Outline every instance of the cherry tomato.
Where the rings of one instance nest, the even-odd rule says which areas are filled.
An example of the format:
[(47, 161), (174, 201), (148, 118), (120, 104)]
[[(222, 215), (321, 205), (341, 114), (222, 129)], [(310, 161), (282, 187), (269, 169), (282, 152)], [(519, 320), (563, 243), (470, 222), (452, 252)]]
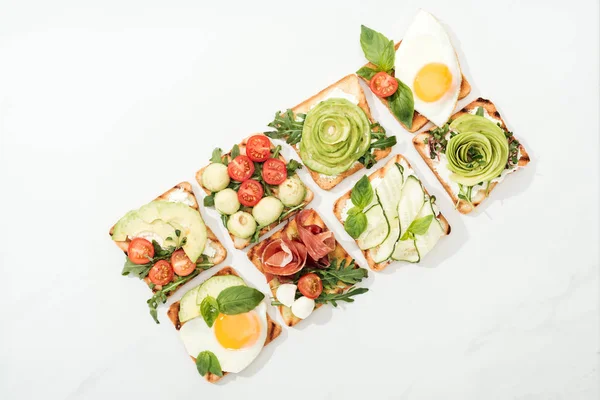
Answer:
[(274, 185), (278, 185), (284, 182), (287, 177), (287, 169), (285, 163), (279, 159), (270, 158), (263, 164), (262, 176), (264, 180), (267, 184)]
[(174, 278), (174, 273), (173, 269), (169, 263), (165, 260), (161, 260), (156, 262), (149, 272), (149, 277), (150, 281), (156, 285), (165, 285), (170, 282)]
[(312, 272), (301, 277), (298, 282), (298, 290), (306, 297), (311, 299), (315, 299), (322, 293), (323, 289), (322, 281), (320, 277)]
[(370, 82), (370, 88), (377, 96), (382, 97), (389, 97), (397, 91), (398, 87), (398, 81), (393, 77), (385, 72), (381, 71), (372, 78)]
[(229, 176), (234, 180), (242, 182), (250, 178), (254, 172), (255, 168), (253, 163), (251, 159), (244, 155), (239, 155), (229, 163), (227, 168)]
[(246, 145), (246, 155), (253, 161), (259, 162), (263, 162), (267, 160), (271, 153), (270, 149), (271, 145), (269, 138), (263, 135), (254, 135), (249, 138)]
[(196, 269), (196, 265), (191, 261), (185, 253), (183, 249), (180, 249), (172, 253), (171, 260), (171, 264), (175, 273), (180, 276), (187, 276), (191, 274)]
[(127, 253), (130, 261), (135, 264), (145, 264), (149, 262), (149, 258), (152, 258), (154, 255), (154, 248), (151, 242), (143, 238), (133, 238), (129, 244)]
[(243, 182), (239, 189), (237, 193), (239, 202), (243, 205), (248, 207), (252, 207), (258, 203), (264, 194), (264, 190), (261, 184), (257, 180), (250, 179)]

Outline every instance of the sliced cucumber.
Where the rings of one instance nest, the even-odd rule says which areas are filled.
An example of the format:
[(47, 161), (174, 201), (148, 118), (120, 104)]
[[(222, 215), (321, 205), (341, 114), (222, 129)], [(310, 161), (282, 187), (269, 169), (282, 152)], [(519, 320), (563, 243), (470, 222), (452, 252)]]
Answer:
[(281, 215), (283, 211), (284, 207), (283, 203), (277, 198), (272, 196), (268, 196), (261, 199), (258, 204), (255, 205), (252, 211), (252, 214), (257, 223), (261, 226), (266, 226), (278, 220)]
[(218, 163), (213, 163), (206, 167), (202, 175), (202, 185), (207, 189), (212, 192), (216, 192), (224, 189), (228, 186), (230, 182), (230, 178), (228, 173), (227, 168), (224, 164)]
[(420, 260), (420, 256), (414, 240), (401, 240), (397, 241), (392, 255), (392, 259), (399, 261), (405, 261), (413, 263), (418, 263)]
[(390, 224), (391, 228), (388, 237), (379, 245), (369, 250), (371, 257), (375, 263), (379, 263), (388, 260), (391, 256), (394, 250), (396, 243), (400, 236), (400, 228), (398, 218), (394, 218)]
[(398, 205), (401, 196), (404, 179), (400, 170), (396, 164), (388, 170), (376, 190), (378, 199), (388, 220), (394, 219), (398, 214)]
[(237, 193), (231, 188), (226, 188), (216, 193), (214, 199), (215, 207), (221, 214), (231, 215), (238, 211), (240, 207), (240, 202), (239, 202)]
[(358, 246), (362, 250), (366, 250), (378, 246), (386, 239), (389, 234), (390, 228), (381, 206), (377, 205), (365, 212), (367, 219), (367, 228), (357, 239)]
[(210, 278), (203, 283), (198, 287), (197, 294), (195, 301), (196, 305), (198, 309), (204, 299), (208, 296), (210, 296), (216, 299), (221, 291), (229, 287), (236, 286), (246, 286), (246, 285), (243, 279), (237, 276), (233, 275), (221, 275), (219, 276), (214, 276)]
[(242, 211), (238, 211), (229, 217), (227, 224), (227, 229), (235, 236), (244, 239), (251, 237), (255, 232), (257, 228), (256, 222), (253, 216), (246, 212)]
[(198, 317), (200, 314), (200, 308), (196, 302), (197, 293), (201, 285), (199, 285), (186, 292), (180, 301), (179, 316), (180, 322), (185, 322), (194, 318)]
[(444, 231), (439, 220), (434, 216), (436, 215), (433, 202), (431, 199), (424, 204), (422, 209), (416, 218), (421, 218), (432, 214), (434, 218), (427, 232), (423, 235), (416, 235), (415, 240), (415, 244), (422, 259), (437, 243), (444, 233)]
[(277, 196), (285, 206), (289, 207), (293, 207), (298, 205), (302, 203), (306, 196), (306, 189), (304, 185), (298, 177), (294, 175), (294, 177), (287, 178), (284, 182), (280, 184), (278, 188), (278, 192)]
[(414, 175), (409, 175), (404, 184), (398, 206), (398, 214), (400, 222), (400, 226), (401, 232), (400, 237), (402, 237), (421, 209), (425, 201), (425, 193), (421, 183)]

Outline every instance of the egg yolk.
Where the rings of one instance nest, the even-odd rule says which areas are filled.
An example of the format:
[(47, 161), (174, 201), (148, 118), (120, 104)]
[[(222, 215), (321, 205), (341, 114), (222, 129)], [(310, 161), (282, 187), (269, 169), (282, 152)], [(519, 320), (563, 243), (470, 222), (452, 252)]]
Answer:
[(439, 100), (450, 88), (452, 81), (452, 75), (449, 69), (445, 64), (439, 63), (430, 63), (421, 68), (415, 77), (413, 86), (417, 97), (426, 102), (433, 102)]
[(214, 325), (214, 332), (219, 343), (224, 347), (228, 349), (240, 349), (251, 346), (257, 341), (260, 333), (260, 328), (259, 319), (255, 311), (234, 315), (228, 315), (220, 314), (217, 318)]

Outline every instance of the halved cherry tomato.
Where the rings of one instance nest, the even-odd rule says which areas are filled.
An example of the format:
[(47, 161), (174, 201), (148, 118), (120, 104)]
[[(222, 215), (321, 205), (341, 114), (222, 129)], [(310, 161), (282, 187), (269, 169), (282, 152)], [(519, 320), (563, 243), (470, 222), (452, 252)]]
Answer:
[(322, 281), (320, 277), (312, 272), (301, 277), (298, 282), (298, 290), (306, 297), (311, 299), (315, 299), (322, 293), (323, 289)]
[(148, 263), (150, 258), (154, 257), (154, 248), (151, 242), (143, 238), (133, 238), (129, 244), (127, 253), (130, 261), (135, 264), (144, 264)]
[(165, 260), (161, 260), (156, 262), (149, 272), (149, 277), (150, 281), (156, 285), (165, 285), (173, 279), (174, 275), (174, 271), (170, 264)]
[(196, 269), (196, 265), (191, 261), (185, 253), (183, 249), (180, 249), (172, 253), (171, 260), (171, 264), (175, 273), (180, 276), (188, 276)]
[(253, 163), (248, 156), (244, 155), (239, 155), (229, 163), (227, 168), (229, 176), (233, 179), (237, 181), (242, 182), (250, 178), (254, 172), (255, 168)]
[(237, 193), (239, 202), (243, 205), (248, 207), (252, 207), (258, 203), (264, 194), (264, 190), (261, 184), (257, 180), (250, 179), (243, 182), (239, 189)]
[(263, 164), (262, 176), (264, 180), (267, 184), (274, 185), (278, 185), (284, 182), (287, 177), (287, 169), (285, 163), (279, 159), (270, 158)]
[(377, 96), (382, 97), (389, 97), (397, 91), (398, 87), (398, 81), (392, 76), (385, 72), (381, 71), (374, 76), (373, 77), (370, 82), (370, 88)]
[(271, 153), (270, 149), (271, 145), (269, 138), (263, 135), (252, 135), (248, 140), (246, 146), (246, 155), (253, 161), (259, 162), (263, 162), (268, 159)]

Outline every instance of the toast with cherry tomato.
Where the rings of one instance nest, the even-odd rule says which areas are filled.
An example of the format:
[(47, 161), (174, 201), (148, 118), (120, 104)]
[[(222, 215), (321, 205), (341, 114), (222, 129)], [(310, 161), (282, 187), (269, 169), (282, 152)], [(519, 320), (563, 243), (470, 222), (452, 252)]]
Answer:
[(356, 75), (350, 74), (301, 103), (285, 112), (277, 112), (273, 121), (268, 124), (274, 131), (264, 133), (271, 138), (284, 140), (294, 148), (309, 171), (314, 181), (324, 190), (330, 190), (341, 182), (347, 177), (364, 168), (369, 169), (378, 161), (386, 157), (396, 143), (396, 136), (388, 136), (382, 126), (374, 120), (362, 88)]
[(121, 274), (137, 277), (145, 282), (151, 289), (154, 295), (147, 301), (151, 315), (158, 324), (157, 307), (182, 286), (204, 271), (224, 261), (227, 255), (226, 250), (208, 226), (206, 226), (199, 211), (199, 207), (189, 182), (182, 182), (139, 209), (130, 211), (110, 229), (109, 234), (117, 246), (126, 253), (126, 260)]
[(307, 317), (316, 309), (328, 303), (336, 307), (341, 302), (353, 302), (355, 296), (365, 293), (367, 289), (354, 286), (368, 276), (367, 270), (359, 267), (338, 241), (315, 210), (306, 208), (288, 222), (284, 228), (274, 234), (268, 239), (250, 249), (247, 257), (265, 277), (272, 291), (272, 305), (278, 306), (286, 326), (294, 326)]
[(204, 199), (204, 206), (213, 207), (220, 213), (223, 222), (236, 248), (241, 249), (259, 241), (261, 236), (273, 229), (280, 223), (294, 216), (314, 198), (314, 194), (301, 180), (295, 171), (303, 166), (295, 160), (286, 161), (280, 154), (281, 146), (274, 146), (269, 138), (262, 134), (254, 134), (236, 145), (227, 153), (223, 153), (221, 149), (215, 149), (211, 158), (211, 163), (196, 173), (196, 180), (207, 195)]

